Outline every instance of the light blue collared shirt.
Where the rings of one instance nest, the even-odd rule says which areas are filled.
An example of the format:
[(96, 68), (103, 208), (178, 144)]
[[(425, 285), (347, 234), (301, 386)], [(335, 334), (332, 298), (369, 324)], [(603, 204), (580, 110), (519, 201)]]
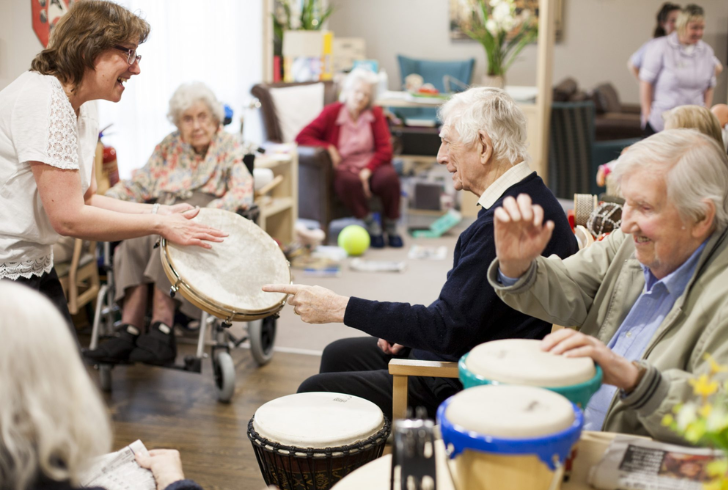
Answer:
[[(696, 269), (700, 255), (705, 246), (707, 240), (677, 269), (659, 281), (646, 266), (642, 266), (646, 286), (618, 330), (607, 345), (615, 353), (631, 361), (640, 360), (653, 336), (687, 286)], [(584, 430), (600, 431), (602, 427), (612, 399), (617, 388), (611, 385), (603, 384), (599, 390), (593, 395), (584, 412), (585, 418)], [(519, 280), (504, 276), (499, 270), (499, 281), (507, 287), (514, 284)]]

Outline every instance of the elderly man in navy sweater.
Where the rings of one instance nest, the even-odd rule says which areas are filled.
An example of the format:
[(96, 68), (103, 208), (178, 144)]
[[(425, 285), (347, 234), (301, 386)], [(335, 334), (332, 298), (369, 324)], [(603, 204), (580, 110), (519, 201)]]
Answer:
[[(577, 244), (560, 204), (527, 162), (525, 115), (502, 89), (474, 88), (455, 96), (441, 108), (441, 118), (444, 122), (440, 135), (442, 141), (437, 160), (451, 172), (456, 190), (466, 190), (476, 194), (482, 207), (475, 222), (460, 235), (454, 254), (454, 262), (438, 298), (428, 306), (376, 301), (342, 296), (319, 286), (289, 285), (264, 285), (265, 291), (290, 293), (289, 303), (306, 323), (325, 323), (340, 322), (368, 333), (373, 337), (345, 339), (333, 342), (324, 350), (319, 374), (308, 378), (299, 388), (299, 392), (324, 391), (347, 393), (365, 398), (377, 404), (389, 418), (392, 413), (392, 381), (387, 365), (392, 357), (453, 361), (483, 342), (507, 338), (542, 339), (550, 330), (550, 324), (525, 315), (509, 307), (498, 298), (487, 280), (487, 268), (496, 256), (494, 240), (493, 215), (505, 197), (527, 193), (534, 203), (538, 219), (554, 227), (552, 237), (542, 255), (556, 254), (564, 259), (577, 251)], [(432, 416), (441, 402), (463, 388), (457, 380), (442, 378), (410, 378), (409, 399), (410, 406), (424, 406)]]

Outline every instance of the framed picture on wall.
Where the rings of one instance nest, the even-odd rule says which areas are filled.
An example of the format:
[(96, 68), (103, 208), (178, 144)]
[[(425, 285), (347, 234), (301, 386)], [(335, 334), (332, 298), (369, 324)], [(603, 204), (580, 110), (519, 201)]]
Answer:
[[(476, 0), (449, 0), (449, 31), (451, 40), (460, 40), (473, 41), (462, 30), (460, 26), (464, 22), (468, 22), (472, 13), (477, 7)], [(560, 42), (563, 31), (563, 5), (565, 0), (552, 0), (555, 4), (555, 34), (556, 42)], [(517, 10), (528, 9), (537, 16), (539, 12), (539, 0), (515, 0)]]

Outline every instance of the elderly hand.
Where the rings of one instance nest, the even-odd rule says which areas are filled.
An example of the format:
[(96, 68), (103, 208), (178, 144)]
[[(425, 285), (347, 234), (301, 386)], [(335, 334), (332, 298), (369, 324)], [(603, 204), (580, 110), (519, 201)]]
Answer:
[(300, 316), (302, 321), (313, 324), (334, 323), (343, 323), (345, 313), (349, 298), (335, 294), (334, 292), (325, 288), (318, 286), (294, 285), (264, 285), (262, 290), (268, 292), (276, 292), (290, 294), (288, 303), (294, 307), (294, 313)]
[(328, 150), (329, 154), (332, 161), (332, 165), (335, 169), (336, 168), (342, 160), (342, 158), (337, 149), (334, 145), (329, 145)]
[(368, 168), (363, 168), (359, 173), (359, 178), (362, 184), (365, 196), (370, 199), (372, 195), (369, 184), (369, 180), (373, 172)]
[(189, 204), (185, 203), (179, 203), (170, 206), (168, 205), (164, 205), (160, 206), (158, 210), (158, 214), (163, 215), (169, 215), (174, 214), (183, 213), (190, 210), (195, 209), (195, 207)]
[(224, 237), (228, 236), (228, 234), (209, 226), (191, 220), (200, 213), (198, 207), (193, 209), (180, 213), (173, 214), (163, 217), (159, 234), (166, 239), (173, 243), (180, 245), (194, 245), (209, 249), (212, 245), (206, 242), (222, 242)]
[(586, 335), (569, 328), (564, 328), (546, 336), (541, 343), (542, 350), (567, 357), (589, 357), (600, 366), (603, 372), (603, 383), (615, 386), (627, 392), (633, 391), (639, 380), (639, 369), (630, 361), (623, 357), (616, 354), (603, 343), (594, 337)]
[(391, 355), (395, 355), (399, 353), (404, 347), (403, 345), (399, 344), (393, 344), (386, 340), (380, 338), (377, 343), (378, 347), (386, 354)]
[(143, 468), (151, 470), (156, 481), (158, 490), (163, 490), (169, 485), (177, 481), (184, 479), (180, 455), (177, 450), (161, 449), (156, 450), (152, 450), (145, 454), (138, 453), (135, 455), (137, 463)]
[(525, 194), (520, 194), (517, 199), (510, 197), (505, 198), (502, 207), (495, 210), (494, 221), (496, 251), (500, 270), (505, 276), (512, 278), (519, 278), (527, 271), (531, 263), (543, 252), (550, 239), (555, 224), (550, 220), (543, 224), (544, 212), (540, 205), (533, 205), (529, 196)]

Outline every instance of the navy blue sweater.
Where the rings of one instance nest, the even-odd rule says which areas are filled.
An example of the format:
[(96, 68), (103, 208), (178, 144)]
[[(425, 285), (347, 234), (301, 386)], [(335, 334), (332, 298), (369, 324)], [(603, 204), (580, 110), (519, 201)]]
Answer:
[(487, 269), (496, 257), (493, 218), (495, 211), (507, 196), (517, 197), (521, 192), (530, 195), (533, 202), (543, 207), (545, 220), (552, 220), (555, 224), (552, 237), (543, 254), (547, 256), (554, 254), (565, 258), (577, 252), (578, 246), (562, 207), (535, 171), (519, 183), (512, 185), (490, 209), (481, 209), (475, 222), (459, 236), (454, 253), (454, 262), (438, 298), (428, 306), (403, 303), (373, 301), (352, 297), (346, 309), (344, 323), (376, 337), (413, 348), (410, 357), (427, 360), (455, 361), (478, 344), (489, 341), (508, 338), (541, 339), (549, 332), (551, 325), (510, 308), (498, 298), (487, 279)]

